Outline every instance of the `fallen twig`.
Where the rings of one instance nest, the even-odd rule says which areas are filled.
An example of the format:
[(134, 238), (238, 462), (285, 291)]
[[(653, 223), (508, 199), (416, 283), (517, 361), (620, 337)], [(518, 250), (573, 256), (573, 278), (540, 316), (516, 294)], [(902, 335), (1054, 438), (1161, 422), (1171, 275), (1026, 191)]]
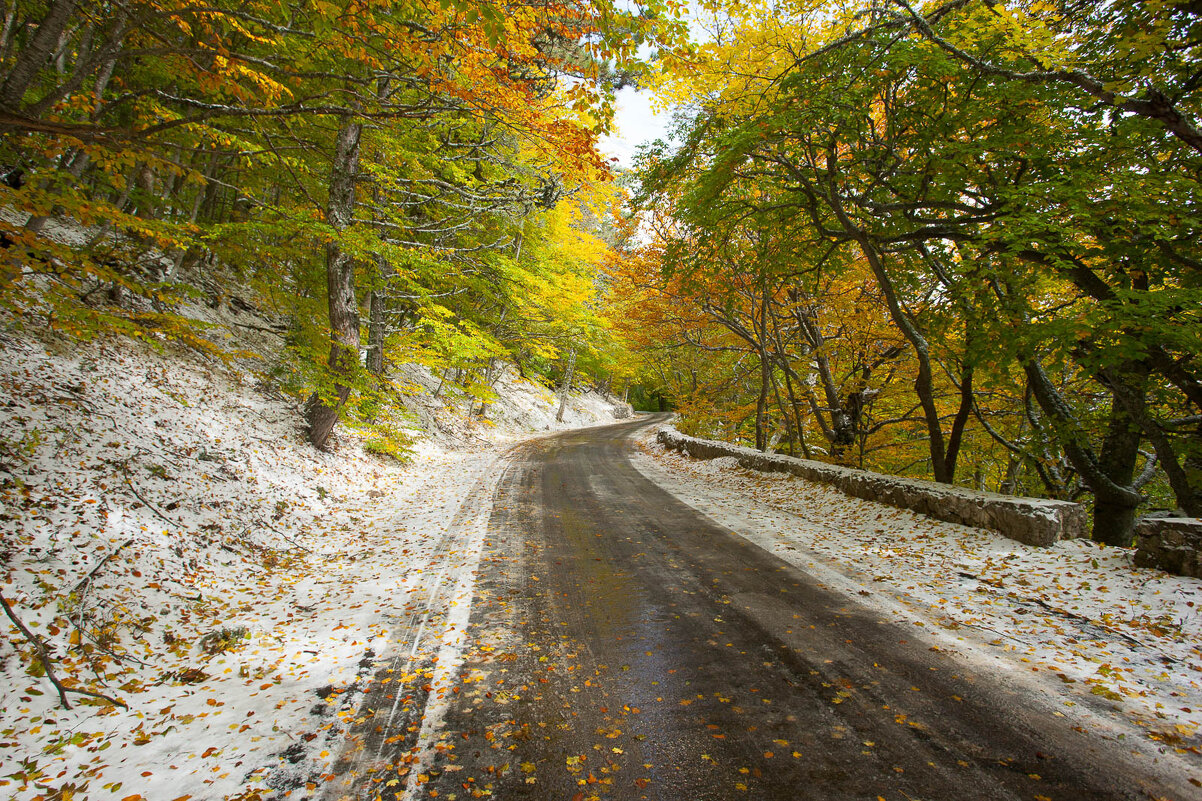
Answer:
[[(1057, 607), (1041, 599), (1023, 595), (1012, 590), (1007, 590), (1004, 597), (1016, 602), (1036, 605), (1049, 612), (1105, 632), (1141, 649), (1152, 649), (1153, 647), (1126, 633), (1083, 615)], [(974, 574), (963, 571), (957, 571), (957, 575), (1000, 589), (1000, 587)], [(1175, 662), (1180, 662), (1177, 658), (1167, 654), (1162, 657)]]
[(261, 525), (269, 529), (291, 544), (298, 549), (309, 553), (313, 553), (313, 550), (301, 544), (264, 520), (260, 520)]
[(5, 598), (0, 593), (0, 603), (3, 607), (6, 614), (38, 652), (39, 659), (47, 677), (55, 687), (58, 692), (63, 707), (67, 709), (72, 708), (66, 695), (68, 692), (93, 697), (104, 700), (112, 704), (128, 709), (128, 705), (123, 701), (104, 694), (88, 690), (66, 687), (57, 677), (54, 671), (54, 662), (50, 656), (48, 646), (19, 619)]
[(142, 496), (134, 485), (128, 473), (128, 458), (121, 466), (121, 471), (124, 479), (127, 485), (138, 500), (144, 504), (153, 513), (162, 520), (174, 527), (181, 528), (182, 526), (179, 522), (172, 520), (159, 511), (155, 506)]
[(68, 594), (77, 592), (85, 583), (89, 582), (102, 567), (118, 553), (126, 547), (134, 542), (134, 538), (129, 538), (114, 549), (101, 560), (82, 578), (74, 585)]
[(286, 328), (280, 330), (249, 324), (233, 322), (229, 322), (228, 325), (232, 325), (238, 327), (270, 334), (281, 337), (286, 337), (288, 333)]

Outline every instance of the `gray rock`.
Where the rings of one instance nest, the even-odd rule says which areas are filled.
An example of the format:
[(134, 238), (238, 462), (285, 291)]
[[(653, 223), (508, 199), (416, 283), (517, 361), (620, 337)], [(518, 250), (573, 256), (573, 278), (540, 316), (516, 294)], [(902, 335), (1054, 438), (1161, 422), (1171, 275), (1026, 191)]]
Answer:
[(1151, 515), (1143, 518), (1136, 524), (1136, 551), (1134, 562), (1137, 567), (1158, 568), (1177, 575), (1202, 578), (1202, 519), (1161, 515)]
[(781, 455), (761, 453), (755, 450), (719, 442), (688, 437), (667, 426), (657, 433), (658, 442), (698, 460), (733, 456), (742, 467), (763, 472), (785, 472), (807, 480), (831, 485), (848, 495), (922, 513), (939, 520), (995, 530), (1007, 537), (1029, 545), (1048, 546), (1062, 539), (1082, 537), (1086, 530), (1086, 512), (1080, 504), (1062, 501), (1017, 497), (978, 491), (917, 479), (885, 475)]

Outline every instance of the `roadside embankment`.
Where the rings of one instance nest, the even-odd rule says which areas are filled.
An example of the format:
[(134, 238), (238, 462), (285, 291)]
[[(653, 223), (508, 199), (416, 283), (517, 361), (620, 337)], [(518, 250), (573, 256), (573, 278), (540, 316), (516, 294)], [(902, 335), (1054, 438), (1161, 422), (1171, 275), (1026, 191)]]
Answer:
[(885, 475), (781, 455), (762, 453), (749, 448), (686, 436), (669, 426), (658, 430), (657, 441), (666, 446), (696, 459), (735, 458), (742, 467), (763, 472), (785, 472), (807, 480), (830, 485), (851, 496), (918, 512), (942, 521), (995, 530), (1009, 538), (1029, 545), (1048, 546), (1060, 540), (1083, 536), (1086, 529), (1085, 510), (1081, 505), (1069, 502), (1008, 496), (940, 484), (925, 480)]

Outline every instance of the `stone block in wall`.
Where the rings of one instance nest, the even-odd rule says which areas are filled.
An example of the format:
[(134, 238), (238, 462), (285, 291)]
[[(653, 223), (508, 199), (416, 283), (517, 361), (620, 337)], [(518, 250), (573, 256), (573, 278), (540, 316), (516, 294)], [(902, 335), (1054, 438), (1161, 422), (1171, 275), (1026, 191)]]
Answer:
[(1202, 519), (1164, 516), (1149, 516), (1141, 519), (1136, 525), (1136, 545), (1135, 564), (1139, 567), (1158, 568), (1177, 575), (1202, 578)]
[(781, 455), (761, 453), (752, 449), (686, 436), (667, 426), (657, 433), (658, 442), (696, 459), (711, 459), (730, 456), (736, 458), (742, 467), (763, 472), (785, 472), (807, 480), (831, 485), (851, 496), (925, 514), (939, 520), (995, 530), (1007, 537), (1029, 545), (1048, 546), (1060, 540), (1083, 536), (1086, 530), (1086, 513), (1081, 505), (1069, 502), (1009, 496), (972, 490), (928, 481), (880, 474)]

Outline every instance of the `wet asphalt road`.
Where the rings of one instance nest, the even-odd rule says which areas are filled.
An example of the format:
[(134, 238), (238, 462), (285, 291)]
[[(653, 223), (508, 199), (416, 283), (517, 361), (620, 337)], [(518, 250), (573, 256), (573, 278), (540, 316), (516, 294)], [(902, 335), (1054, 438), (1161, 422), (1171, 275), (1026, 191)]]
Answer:
[(1155, 783), (1152, 768), (1117, 745), (1080, 728), (990, 675), (977, 674), (856, 600), (837, 593), (675, 500), (630, 467), (626, 454), (642, 421), (557, 435), (523, 446), (510, 461), (494, 502), (468, 633), (469, 646), (435, 754), (410, 796), (447, 798), (614, 799), (1039, 799), (1202, 798)]

